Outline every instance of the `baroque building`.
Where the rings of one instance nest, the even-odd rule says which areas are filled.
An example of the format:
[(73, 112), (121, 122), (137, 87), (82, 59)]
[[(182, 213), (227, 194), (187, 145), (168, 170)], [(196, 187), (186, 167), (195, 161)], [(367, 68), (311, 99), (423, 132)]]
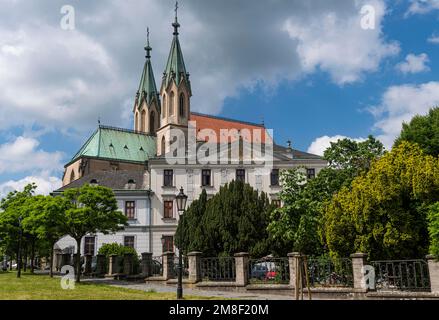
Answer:
[[(115, 242), (134, 247), (138, 253), (151, 252), (155, 257), (166, 251), (174, 251), (174, 235), (179, 219), (175, 202), (179, 190), (182, 186), (188, 196), (188, 205), (200, 195), (204, 188), (210, 198), (225, 184), (234, 180), (242, 180), (258, 190), (267, 193), (273, 202), (281, 206), (278, 196), (281, 189), (279, 178), (280, 171), (297, 167), (304, 169), (311, 180), (327, 164), (321, 157), (293, 149), (290, 144), (286, 147), (277, 145), (264, 125), (198, 113), (191, 111), (192, 86), (185, 64), (179, 38), (180, 25), (176, 16), (172, 26), (174, 31), (170, 51), (161, 81), (160, 91), (157, 87), (151, 61), (151, 47), (148, 39), (145, 49), (146, 58), (138, 89), (134, 97), (133, 118), (133, 129), (116, 128), (100, 125), (80, 149), (65, 166), (62, 188), (52, 193), (59, 196), (64, 190), (87, 184), (102, 185), (113, 189), (120, 209), (127, 215), (130, 224), (124, 230), (111, 235), (93, 234), (84, 237), (81, 246), (81, 253), (95, 255), (102, 244)], [(62, 251), (74, 251), (75, 241), (69, 237), (64, 237), (55, 246)], [(255, 152), (252, 144), (259, 145), (265, 155), (270, 151), (270, 163), (255, 161)], [(197, 156), (192, 158), (190, 149)], [(235, 158), (231, 156), (236, 148)]]

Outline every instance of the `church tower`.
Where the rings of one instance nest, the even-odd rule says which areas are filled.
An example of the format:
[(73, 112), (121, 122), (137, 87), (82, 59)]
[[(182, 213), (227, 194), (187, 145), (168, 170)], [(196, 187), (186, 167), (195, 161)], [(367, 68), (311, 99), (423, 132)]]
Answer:
[(178, 29), (180, 26), (177, 15), (178, 4), (177, 2), (175, 12), (175, 20), (172, 25), (174, 29), (173, 38), (170, 51), (165, 70), (163, 74), (162, 82), (160, 91), (161, 101), (161, 126), (157, 133), (157, 154), (161, 155), (170, 151), (171, 139), (171, 129), (177, 129), (182, 130), (185, 135), (185, 141), (187, 141), (188, 122), (190, 117), (190, 99), (192, 95), (189, 77), (189, 73), (187, 73), (179, 40), (179, 34)]
[(160, 125), (160, 96), (157, 89), (151, 62), (151, 53), (152, 49), (149, 43), (149, 30), (148, 28), (147, 37), (147, 44), (145, 48), (146, 54), (146, 60), (140, 82), (139, 88), (136, 94), (134, 109), (134, 130), (155, 135)]

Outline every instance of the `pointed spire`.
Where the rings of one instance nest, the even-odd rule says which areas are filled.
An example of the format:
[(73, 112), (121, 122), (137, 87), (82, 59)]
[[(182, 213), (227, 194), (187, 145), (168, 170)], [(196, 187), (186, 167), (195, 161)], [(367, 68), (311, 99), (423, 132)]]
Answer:
[(186, 69), (180, 44), (178, 35), (179, 35), (178, 29), (180, 25), (178, 21), (178, 0), (175, 6), (175, 20), (172, 26), (174, 27), (173, 40), (171, 46), (170, 52), (165, 70), (163, 74), (163, 79), (162, 86), (167, 87), (169, 84), (173, 79), (178, 87), (183, 79), (185, 81), (190, 91), (189, 73), (186, 72)]
[(160, 105), (158, 91), (156, 85), (154, 74), (151, 62), (151, 53), (152, 49), (150, 45), (150, 33), (148, 27), (147, 32), (147, 43), (145, 47), (146, 55), (146, 60), (143, 71), (140, 83), (139, 88), (136, 95), (136, 102), (139, 108), (144, 98), (146, 100), (148, 107), (154, 99), (157, 99), (157, 104)]

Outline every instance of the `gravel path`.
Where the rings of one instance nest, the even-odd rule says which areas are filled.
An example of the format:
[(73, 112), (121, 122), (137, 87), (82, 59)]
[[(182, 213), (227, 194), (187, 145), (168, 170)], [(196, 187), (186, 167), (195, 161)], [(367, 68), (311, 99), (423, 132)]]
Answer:
[[(202, 290), (189, 288), (184, 288), (184, 294), (196, 296), (226, 298), (233, 299), (256, 300), (292, 300), (294, 296), (275, 295), (252, 293), (231, 292), (225, 291)], [(84, 279), (83, 282), (89, 282), (100, 283), (123, 288), (145, 291), (151, 291), (168, 293), (171, 292), (176, 292), (176, 285), (165, 285), (157, 283), (140, 283), (107, 279)]]

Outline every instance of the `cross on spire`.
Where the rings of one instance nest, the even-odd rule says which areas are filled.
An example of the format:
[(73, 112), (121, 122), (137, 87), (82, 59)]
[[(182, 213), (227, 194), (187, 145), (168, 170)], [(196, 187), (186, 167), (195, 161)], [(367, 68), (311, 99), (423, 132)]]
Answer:
[(145, 48), (146, 53), (147, 51), (146, 58), (151, 58), (151, 54), (150, 53), (152, 49), (150, 46), (149, 37), (150, 33), (149, 30), (149, 26), (147, 29), (147, 44)]
[(174, 27), (174, 31), (173, 35), (176, 36), (180, 33), (178, 33), (178, 27), (179, 29), (180, 25), (178, 22), (178, 10), (179, 6), (178, 5), (178, 1), (176, 1), (175, 8), (175, 22), (171, 25)]

